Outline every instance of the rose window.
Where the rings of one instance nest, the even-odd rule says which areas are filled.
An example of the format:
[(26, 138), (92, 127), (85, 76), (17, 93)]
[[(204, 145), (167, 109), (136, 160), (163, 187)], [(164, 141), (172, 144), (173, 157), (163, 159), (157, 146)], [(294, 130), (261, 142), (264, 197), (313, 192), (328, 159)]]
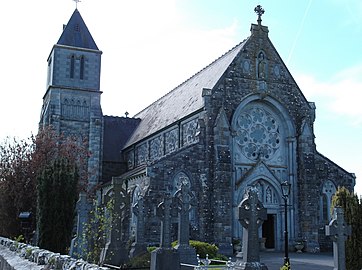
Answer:
[(250, 108), (250, 109), (240, 114), (237, 120), (237, 137), (236, 141), (240, 148), (243, 155), (249, 159), (254, 160), (261, 158), (268, 160), (272, 158), (280, 146), (281, 139), (280, 138), (279, 126), (275, 118), (268, 112), (261, 108)]

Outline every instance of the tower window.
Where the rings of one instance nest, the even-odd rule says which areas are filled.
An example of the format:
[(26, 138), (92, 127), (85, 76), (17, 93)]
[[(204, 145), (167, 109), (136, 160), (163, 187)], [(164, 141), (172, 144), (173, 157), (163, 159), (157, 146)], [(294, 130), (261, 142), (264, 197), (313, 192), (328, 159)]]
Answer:
[(81, 56), (80, 63), (80, 79), (83, 80), (84, 78), (84, 66), (85, 62), (84, 64), (85, 61), (84, 56)]
[(75, 56), (73, 55), (71, 56), (70, 67), (70, 78), (74, 78), (75, 62)]

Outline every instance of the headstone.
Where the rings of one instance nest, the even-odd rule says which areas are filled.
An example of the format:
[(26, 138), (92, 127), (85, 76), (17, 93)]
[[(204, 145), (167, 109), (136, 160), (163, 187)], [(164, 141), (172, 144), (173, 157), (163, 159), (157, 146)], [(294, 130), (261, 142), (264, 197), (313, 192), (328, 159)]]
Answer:
[(189, 236), (190, 232), (189, 229), (190, 225), (189, 212), (193, 203), (194, 205), (195, 200), (194, 196), (189, 187), (187, 183), (182, 183), (180, 189), (176, 192), (175, 197), (175, 205), (177, 208), (179, 217), (178, 236), (178, 243), (175, 248), (179, 252), (180, 256), (180, 262), (182, 263), (195, 265), (197, 262), (196, 252), (194, 248), (189, 245)]
[(156, 211), (157, 215), (161, 220), (161, 231), (160, 248), (158, 248), (151, 253), (151, 270), (166, 270), (173, 269), (177, 270), (180, 269), (180, 258), (179, 254), (176, 250), (171, 247), (171, 216), (172, 212), (171, 207), (172, 201), (170, 195), (166, 194), (163, 201), (158, 206)]
[(334, 214), (335, 216), (328, 225), (325, 226), (326, 235), (331, 237), (332, 241), (333, 239), (334, 270), (346, 270), (345, 246), (345, 242), (350, 234), (351, 236), (351, 226), (346, 224), (344, 219), (344, 215), (343, 208), (337, 206), (334, 210)]
[(144, 198), (141, 194), (140, 196), (139, 194), (137, 203), (132, 207), (132, 210), (134, 214), (137, 218), (135, 236), (135, 241), (132, 245), (130, 252), (130, 258), (131, 258), (146, 252), (147, 250), (146, 244), (144, 240)]
[(110, 231), (109, 238), (101, 255), (101, 261), (107, 264), (112, 265), (118, 266), (128, 261), (128, 252), (126, 248), (126, 240), (125, 233), (123, 228), (122, 223), (125, 219), (124, 217), (128, 208), (129, 203), (129, 199), (127, 195), (127, 190), (122, 187), (124, 181), (123, 179), (114, 177), (112, 180), (113, 191), (114, 205), (114, 212), (112, 223), (113, 225)]
[(82, 192), (79, 195), (79, 199), (76, 206), (77, 216), (77, 224), (76, 237), (72, 239), (71, 244), (69, 255), (74, 258), (82, 258), (87, 249), (87, 244), (85, 240), (83, 239), (84, 227), (87, 224), (88, 220), (88, 214), (92, 207), (92, 205), (90, 201), (88, 201), (86, 193)]
[(239, 221), (243, 227), (243, 241), (242, 250), (243, 254), (242, 259), (238, 256), (235, 269), (260, 270), (260, 269), (264, 270), (268, 269), (266, 265), (260, 262), (259, 241), (258, 228), (262, 225), (263, 221), (267, 219), (267, 213), (261, 202), (258, 198), (258, 191), (256, 187), (252, 187), (248, 190), (247, 197), (243, 199), (239, 205)]

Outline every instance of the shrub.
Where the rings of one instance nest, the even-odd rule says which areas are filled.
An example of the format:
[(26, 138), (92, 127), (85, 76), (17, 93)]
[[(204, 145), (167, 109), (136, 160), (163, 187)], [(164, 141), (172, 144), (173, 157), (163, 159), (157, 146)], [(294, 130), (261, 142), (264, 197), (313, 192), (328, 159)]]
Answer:
[[(194, 240), (190, 240), (189, 243), (193, 248), (195, 248), (197, 254), (199, 254), (200, 258), (205, 258), (207, 253), (210, 259), (216, 258), (217, 256), (218, 248), (215, 244), (211, 244), (204, 242)], [(174, 247), (177, 245), (177, 241), (175, 241), (172, 243), (172, 247)]]
[(149, 251), (142, 254), (132, 258), (130, 260), (126, 265), (128, 267), (135, 267), (133, 268), (140, 267), (150, 267), (151, 255), (151, 254)]

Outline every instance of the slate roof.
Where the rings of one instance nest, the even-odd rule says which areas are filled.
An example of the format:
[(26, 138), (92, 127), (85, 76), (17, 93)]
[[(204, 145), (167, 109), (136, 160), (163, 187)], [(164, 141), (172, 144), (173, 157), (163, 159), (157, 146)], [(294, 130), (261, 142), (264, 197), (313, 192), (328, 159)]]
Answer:
[(77, 9), (75, 9), (69, 21), (63, 30), (63, 33), (56, 44), (69, 46), (89, 49), (98, 50), (98, 48), (85, 23)]
[(202, 91), (204, 88), (211, 89), (215, 86), (226, 70), (246, 43), (247, 39), (242, 42), (196, 74), (142, 111), (135, 115), (136, 118), (140, 118), (141, 122), (125, 146), (125, 148), (143, 139), (199, 110), (204, 107), (204, 100), (202, 96)]
[(116, 161), (116, 162), (121, 160), (121, 156), (120, 152), (123, 147), (139, 123), (140, 119), (120, 117), (104, 116), (104, 128), (103, 139), (105, 143), (103, 145), (103, 160), (106, 161)]

